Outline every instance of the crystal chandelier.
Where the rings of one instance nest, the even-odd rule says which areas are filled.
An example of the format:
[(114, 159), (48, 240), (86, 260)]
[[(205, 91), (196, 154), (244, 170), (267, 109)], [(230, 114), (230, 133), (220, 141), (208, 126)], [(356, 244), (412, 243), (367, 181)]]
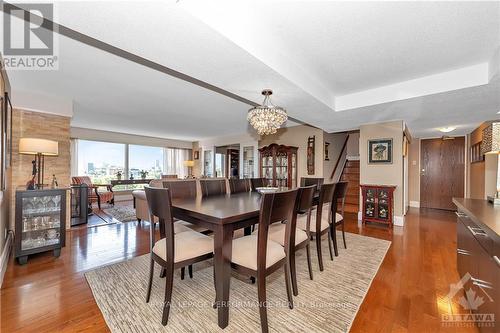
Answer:
[(247, 120), (256, 130), (259, 135), (267, 135), (276, 133), (278, 128), (288, 119), (286, 110), (278, 106), (273, 105), (269, 97), (272, 95), (272, 90), (266, 89), (261, 92), (265, 97), (262, 105), (251, 108), (248, 112)]

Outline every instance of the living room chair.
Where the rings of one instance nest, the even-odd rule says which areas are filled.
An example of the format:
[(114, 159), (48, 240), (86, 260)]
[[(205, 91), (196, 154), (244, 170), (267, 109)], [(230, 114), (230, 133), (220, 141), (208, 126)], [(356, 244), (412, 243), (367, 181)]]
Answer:
[[(113, 190), (111, 184), (93, 184), (89, 176), (76, 176), (72, 178), (72, 183), (76, 185), (86, 184), (88, 187), (88, 201), (90, 208), (94, 202), (98, 202), (97, 203), (99, 210), (101, 209), (101, 203), (105, 202), (114, 205), (114, 195)], [(98, 188), (106, 188), (106, 191), (99, 191)]]
[(203, 261), (213, 257), (213, 238), (194, 231), (187, 231), (176, 234), (174, 232), (174, 224), (170, 191), (169, 189), (153, 188), (146, 186), (145, 191), (149, 208), (151, 215), (151, 220), (158, 218), (160, 230), (160, 239), (156, 242), (154, 228), (150, 227), (150, 238), (151, 254), (149, 278), (147, 290), (146, 301), (148, 303), (150, 299), (155, 263), (159, 264), (165, 273), (165, 292), (162, 319), (162, 325), (166, 325), (168, 322), (170, 306), (172, 295), (174, 269), (190, 266), (195, 263)]

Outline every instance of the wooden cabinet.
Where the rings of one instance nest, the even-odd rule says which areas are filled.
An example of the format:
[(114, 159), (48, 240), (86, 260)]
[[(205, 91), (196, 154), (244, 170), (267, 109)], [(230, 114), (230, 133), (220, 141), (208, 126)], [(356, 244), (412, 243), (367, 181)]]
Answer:
[(385, 223), (392, 227), (393, 223), (394, 189), (395, 191), (396, 186), (388, 185), (370, 185), (364, 184), (360, 185), (362, 192), (362, 223), (371, 222)]
[[(453, 295), (457, 300), (461, 299), (462, 309), (465, 312), (470, 311), (475, 314), (482, 315), (482, 320), (475, 323), (479, 328), (480, 332), (498, 332), (498, 327), (492, 326), (490, 321), (488, 324), (488, 318), (496, 319), (500, 314), (500, 307), (497, 306), (500, 299), (500, 238), (497, 233), (483, 225), (476, 222), (477, 218), (473, 218), (459, 207), (457, 214), (457, 267), (462, 283), (462, 289), (460, 294)], [(466, 304), (466, 309), (462, 303)], [(492, 210), (496, 208), (491, 206)]]
[(260, 155), (260, 177), (267, 179), (268, 185), (278, 187), (286, 187), (291, 188), (297, 186), (297, 154), (298, 148), (296, 147), (274, 144), (270, 145), (259, 149)]
[(28, 255), (53, 250), (55, 256), (60, 256), (60, 250), (65, 244), (66, 208), (66, 193), (67, 189), (43, 189), (39, 190), (16, 190), (15, 238), (15, 256), (20, 264), (26, 264)]

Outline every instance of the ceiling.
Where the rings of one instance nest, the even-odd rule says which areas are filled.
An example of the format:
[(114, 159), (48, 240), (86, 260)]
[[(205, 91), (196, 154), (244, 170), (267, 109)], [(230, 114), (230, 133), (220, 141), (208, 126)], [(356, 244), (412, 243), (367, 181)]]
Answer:
[[(366, 123), (402, 119), (415, 137), (439, 136), (438, 127), (457, 126), (456, 134), (468, 133), (480, 122), (497, 118), (500, 110), (500, 2), (399, 2), (267, 1), (182, 1), (144, 1), (56, 2), (56, 22), (122, 49), (209, 83), (255, 102), (261, 102), (260, 90), (272, 87), (275, 103), (285, 107), (292, 117), (330, 132), (355, 129)], [(58, 39), (58, 71), (9, 71), (14, 104), (23, 105), (25, 96), (37, 94), (39, 99), (63, 99), (72, 104), (72, 126), (187, 140), (251, 132), (246, 120), (248, 105), (60, 35)]]

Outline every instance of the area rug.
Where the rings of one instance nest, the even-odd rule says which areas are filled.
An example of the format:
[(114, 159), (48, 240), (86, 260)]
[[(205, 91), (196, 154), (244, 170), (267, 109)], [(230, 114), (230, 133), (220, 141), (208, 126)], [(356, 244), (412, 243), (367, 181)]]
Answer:
[[(257, 302), (257, 287), (241, 277), (231, 278), (230, 301), (231, 305), (229, 324), (223, 331), (217, 325), (217, 311), (212, 308), (215, 295), (213, 280), (213, 268), (207, 262), (196, 265), (193, 279), (180, 280), (179, 271), (175, 275), (171, 309), (168, 325), (164, 327), (161, 323), (162, 308), (164, 292), (164, 279), (159, 279), (159, 265), (156, 266), (150, 302), (145, 304), (145, 299), (149, 266), (149, 255), (144, 255), (127, 261), (89, 271), (85, 275), (98, 305), (109, 327), (112, 332), (260, 332), (260, 320)], [(279, 270), (267, 278), (267, 293), (269, 328), (271, 332), (348, 332), (358, 310), (379, 268), (390, 245), (388, 241), (347, 233), (346, 235), (348, 250), (343, 249), (341, 237), (339, 239), (339, 256), (330, 261), (327, 240), (323, 241), (324, 271), (319, 272), (314, 242), (311, 250), (313, 265), (314, 281), (309, 279), (304, 249), (297, 252), (297, 266), (299, 295), (294, 298), (294, 309), (290, 310), (286, 303), (286, 292), (283, 271)]]
[(116, 206), (108, 208), (103, 209), (104, 212), (120, 222), (126, 222), (135, 221), (137, 220), (136, 215), (135, 209), (133, 206), (127, 205), (116, 205)]

